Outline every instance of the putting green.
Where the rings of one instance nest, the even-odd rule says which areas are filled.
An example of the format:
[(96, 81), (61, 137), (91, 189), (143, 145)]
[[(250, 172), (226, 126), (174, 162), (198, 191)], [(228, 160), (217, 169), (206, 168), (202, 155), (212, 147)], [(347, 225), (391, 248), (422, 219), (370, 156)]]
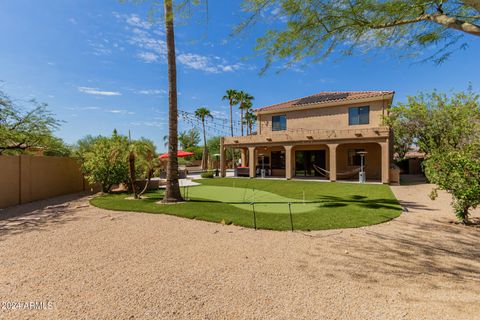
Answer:
[(201, 185), (188, 188), (188, 196), (190, 199), (211, 201), (227, 203), (238, 208), (246, 210), (252, 210), (251, 202), (255, 202), (255, 210), (258, 212), (285, 214), (289, 213), (288, 203), (292, 201), (292, 213), (302, 213), (317, 210), (321, 203), (308, 203), (310, 202), (301, 203), (301, 200), (284, 197), (267, 191), (242, 188), (219, 186), (205, 186)]

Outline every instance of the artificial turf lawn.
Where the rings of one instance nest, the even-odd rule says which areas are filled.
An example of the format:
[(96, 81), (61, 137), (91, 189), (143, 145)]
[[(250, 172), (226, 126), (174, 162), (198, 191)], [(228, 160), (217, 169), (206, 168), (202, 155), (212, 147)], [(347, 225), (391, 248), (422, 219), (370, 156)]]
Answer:
[[(114, 210), (169, 214), (184, 217), (216, 222), (225, 221), (225, 223), (253, 227), (253, 215), (251, 202), (255, 202), (257, 228), (280, 230), (291, 229), (288, 202), (292, 202), (291, 206), (294, 229), (301, 230), (316, 230), (357, 227), (381, 223), (399, 216), (401, 212), (401, 207), (391, 191), (389, 186), (376, 184), (333, 183), (327, 182), (221, 178), (197, 180), (202, 186), (188, 187), (188, 194), (189, 202), (169, 205), (157, 204), (163, 198), (163, 190), (156, 191), (147, 193), (148, 198), (139, 200), (126, 200), (127, 194), (120, 194), (99, 196), (91, 200), (91, 204), (101, 208)], [(302, 201), (305, 193), (305, 203)], [(186, 191), (182, 187), (182, 194)]]

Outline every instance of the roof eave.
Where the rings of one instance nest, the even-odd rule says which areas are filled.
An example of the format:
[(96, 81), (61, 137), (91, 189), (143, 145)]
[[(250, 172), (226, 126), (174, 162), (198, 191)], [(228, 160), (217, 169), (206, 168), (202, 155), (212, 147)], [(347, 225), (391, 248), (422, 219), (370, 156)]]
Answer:
[(348, 104), (353, 104), (369, 102), (388, 100), (392, 101), (395, 93), (394, 92), (390, 93), (385, 93), (387, 94), (372, 97), (357, 99), (348, 100), (336, 101), (321, 103), (314, 103), (298, 105), (294, 106), (290, 106), (282, 108), (267, 110), (257, 109), (253, 112), (258, 115), (278, 113), (281, 112), (292, 112), (302, 110), (315, 109), (321, 107), (327, 107), (340, 106)]

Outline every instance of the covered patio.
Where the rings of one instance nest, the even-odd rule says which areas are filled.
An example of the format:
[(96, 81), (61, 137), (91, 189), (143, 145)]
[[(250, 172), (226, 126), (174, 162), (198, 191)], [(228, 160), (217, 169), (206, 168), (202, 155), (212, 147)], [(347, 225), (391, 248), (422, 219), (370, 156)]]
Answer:
[(371, 131), (377, 136), (370, 138), (364, 133), (352, 133), (353, 139), (338, 139), (332, 140), (316, 139), (312, 136), (307, 135), (304, 142), (300, 140), (294, 141), (290, 136), (282, 135), (266, 137), (256, 136), (234, 137), (225, 137), (221, 139), (220, 166), (221, 176), (225, 178), (225, 154), (227, 149), (236, 149), (241, 151), (241, 164), (236, 170), (236, 176), (240, 176), (254, 178), (262, 176), (262, 170), (266, 178), (270, 177), (290, 179), (304, 179), (338, 181), (358, 181), (363, 154), (363, 163), (367, 181), (389, 183), (390, 151), (388, 131), (383, 133)]

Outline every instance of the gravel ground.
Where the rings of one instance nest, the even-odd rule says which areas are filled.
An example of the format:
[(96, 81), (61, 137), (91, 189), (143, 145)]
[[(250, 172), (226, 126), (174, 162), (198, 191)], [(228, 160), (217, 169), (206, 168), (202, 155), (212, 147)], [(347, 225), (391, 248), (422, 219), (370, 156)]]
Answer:
[[(295, 319), (480, 319), (480, 228), (452, 224), (453, 216), (449, 208), (449, 197), (442, 192), (440, 199), (431, 202), (427, 195), (432, 186), (421, 184), (391, 188), (409, 211), (391, 222), (365, 228), (310, 232), (289, 232), (259, 231), (162, 215), (108, 211), (89, 206), (86, 196), (70, 196), (34, 203), (0, 211), (0, 299), (2, 303), (0, 318), (13, 319)], [(12, 306), (11, 302), (32, 302), (44, 302), (46, 308), (34, 310), (4, 310)]]

